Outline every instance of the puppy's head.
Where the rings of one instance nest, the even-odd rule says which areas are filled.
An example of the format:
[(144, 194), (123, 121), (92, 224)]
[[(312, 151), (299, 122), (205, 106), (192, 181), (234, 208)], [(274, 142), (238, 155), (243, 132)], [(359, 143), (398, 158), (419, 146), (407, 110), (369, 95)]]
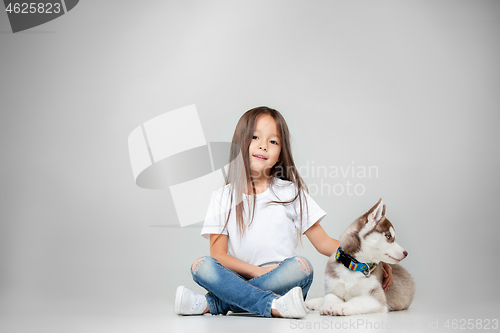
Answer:
[(395, 264), (404, 259), (408, 254), (395, 240), (396, 237), (395, 230), (392, 224), (385, 216), (386, 208), (381, 199), (371, 209), (353, 222), (340, 238), (340, 245), (344, 251), (362, 262), (378, 262), (382, 261)]

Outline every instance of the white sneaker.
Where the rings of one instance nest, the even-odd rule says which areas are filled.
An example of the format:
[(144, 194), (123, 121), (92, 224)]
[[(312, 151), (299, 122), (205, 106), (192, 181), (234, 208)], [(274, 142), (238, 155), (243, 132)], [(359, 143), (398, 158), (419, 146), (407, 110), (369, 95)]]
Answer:
[(174, 313), (181, 315), (202, 315), (206, 308), (208, 304), (206, 300), (205, 296), (196, 293), (183, 286), (179, 286), (176, 291), (174, 303)]
[(288, 292), (284, 295), (276, 299), (275, 302), (276, 309), (282, 317), (287, 318), (302, 318), (307, 315), (307, 311), (306, 306), (304, 301), (301, 287), (295, 287)]

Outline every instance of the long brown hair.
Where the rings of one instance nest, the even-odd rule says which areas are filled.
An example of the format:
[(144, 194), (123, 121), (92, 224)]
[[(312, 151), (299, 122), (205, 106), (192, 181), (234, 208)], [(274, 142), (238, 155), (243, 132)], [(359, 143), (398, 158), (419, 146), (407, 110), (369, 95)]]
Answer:
[[(258, 117), (264, 115), (270, 115), (275, 121), (278, 128), (278, 134), (281, 146), (281, 150), (278, 162), (274, 165), (270, 171), (270, 177), (272, 182), (276, 178), (289, 181), (295, 184), (296, 192), (294, 198), (288, 201), (272, 201), (267, 204), (279, 204), (288, 205), (299, 199), (300, 215), (300, 231), (298, 235), (299, 242), (302, 234), (302, 202), (306, 202), (305, 209), (308, 211), (306, 200), (304, 198), (304, 191), (308, 193), (307, 186), (298, 172), (293, 159), (290, 142), (290, 136), (287, 124), (283, 116), (276, 110), (263, 106), (252, 109), (244, 113), (238, 122), (232, 139), (232, 143), (230, 152), (229, 167), (226, 180), (226, 185), (231, 184), (230, 186), (226, 186), (229, 192), (229, 209), (223, 231), (226, 229), (232, 209), (233, 199), (235, 202), (237, 229), (242, 237), (246, 228), (243, 216), (244, 212), (242, 193), (253, 194), (247, 198), (250, 208), (250, 198), (252, 198), (252, 208), (248, 215), (250, 221), (248, 225), (252, 223), (255, 210), (255, 186), (254, 181), (250, 167), (249, 148)], [(247, 192), (248, 184), (251, 184), (251, 190)], [(238, 154), (241, 154), (242, 159), (238, 159)], [(273, 185), (271, 182), (270, 187), (272, 192)]]

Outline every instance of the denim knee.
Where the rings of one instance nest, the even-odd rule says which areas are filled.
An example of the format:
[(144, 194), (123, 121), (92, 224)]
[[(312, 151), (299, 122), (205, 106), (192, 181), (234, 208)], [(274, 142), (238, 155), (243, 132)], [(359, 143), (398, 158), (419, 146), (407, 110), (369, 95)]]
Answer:
[(191, 267), (191, 273), (193, 277), (193, 280), (199, 284), (200, 282), (209, 283), (213, 283), (218, 281), (219, 277), (218, 272), (216, 267), (219, 263), (216, 259), (210, 256), (206, 256), (198, 258), (194, 261)]
[(196, 275), (202, 271), (209, 269), (218, 263), (218, 261), (214, 258), (210, 256), (205, 256), (198, 258), (192, 263), (191, 268), (191, 274)]
[(312, 276), (313, 274), (313, 269), (312, 265), (308, 259), (304, 257), (300, 256), (296, 256), (292, 258), (296, 261), (296, 262), (302, 272), (307, 276)]
[(194, 273), (197, 271), (207, 258), (211, 258), (209, 256), (206, 256), (198, 258), (192, 263), (191, 268), (191, 272)]

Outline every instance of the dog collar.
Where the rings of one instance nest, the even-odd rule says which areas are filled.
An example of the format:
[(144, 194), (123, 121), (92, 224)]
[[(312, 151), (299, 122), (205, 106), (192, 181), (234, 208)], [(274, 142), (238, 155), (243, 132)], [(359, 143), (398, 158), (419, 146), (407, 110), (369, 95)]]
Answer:
[(367, 278), (371, 273), (376, 267), (376, 263), (363, 263), (353, 258), (347, 254), (339, 247), (335, 255), (335, 259), (343, 264), (347, 268), (352, 271), (359, 271), (363, 273)]

